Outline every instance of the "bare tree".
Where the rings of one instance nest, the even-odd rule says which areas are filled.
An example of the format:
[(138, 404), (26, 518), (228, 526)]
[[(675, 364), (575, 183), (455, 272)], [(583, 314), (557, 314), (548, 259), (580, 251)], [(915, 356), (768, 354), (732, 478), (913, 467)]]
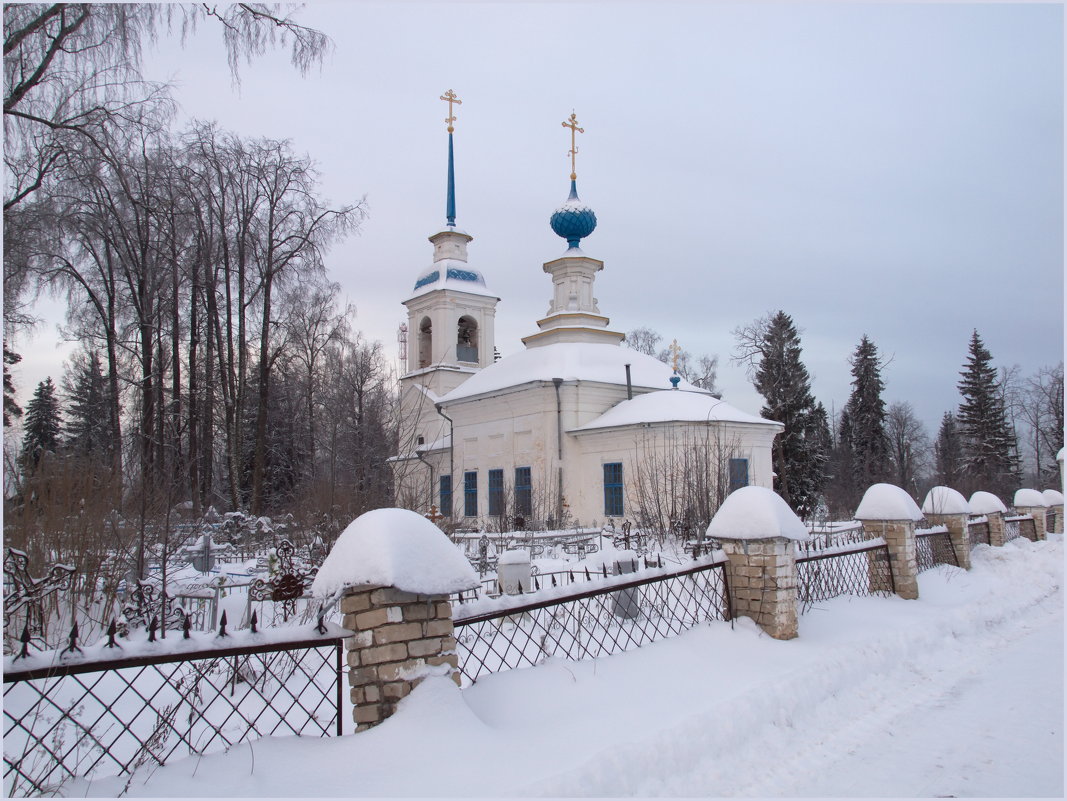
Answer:
[(1029, 429), (1028, 442), (1032, 451), (1036, 482), (1040, 485), (1059, 487), (1059, 472), (1055, 457), (1064, 446), (1064, 371), (1062, 362), (1054, 367), (1042, 367), (1034, 375), (1027, 379), (1021, 390), (1019, 402), (1019, 410)]
[(928, 468), (930, 453), (930, 440), (924, 426), (909, 402), (894, 402), (888, 408), (886, 418), (886, 433), (889, 439), (890, 457), (893, 474), (893, 483), (917, 497), (919, 495), (918, 478)]

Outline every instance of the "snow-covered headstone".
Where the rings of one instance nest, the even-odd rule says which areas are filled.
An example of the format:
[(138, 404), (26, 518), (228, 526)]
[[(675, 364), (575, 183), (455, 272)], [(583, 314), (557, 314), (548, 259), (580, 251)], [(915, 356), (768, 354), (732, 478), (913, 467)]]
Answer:
[(514, 549), (503, 552), (498, 558), (497, 564), (498, 580), (505, 595), (517, 595), (530, 590), (531, 582), (531, 560), (530, 551), (523, 549)]

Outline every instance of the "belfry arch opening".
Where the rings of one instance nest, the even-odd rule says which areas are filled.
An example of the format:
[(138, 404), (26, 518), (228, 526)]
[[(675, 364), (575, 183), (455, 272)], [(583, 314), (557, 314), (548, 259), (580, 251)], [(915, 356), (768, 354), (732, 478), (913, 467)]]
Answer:
[(432, 362), (432, 324), (430, 318), (425, 316), (419, 324), (418, 339), (418, 364), (420, 369), (425, 368), (430, 366)]
[(478, 324), (472, 317), (465, 315), (459, 318), (457, 326), (457, 339), (456, 352), (458, 361), (478, 363)]

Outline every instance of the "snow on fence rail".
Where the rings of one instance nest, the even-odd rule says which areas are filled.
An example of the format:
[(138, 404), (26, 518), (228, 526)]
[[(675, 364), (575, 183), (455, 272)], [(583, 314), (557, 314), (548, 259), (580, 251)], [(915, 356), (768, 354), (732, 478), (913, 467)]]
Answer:
[(458, 606), (453, 611), (463, 684), (471, 684), (485, 674), (535, 664), (552, 655), (575, 661), (605, 656), (681, 633), (707, 620), (728, 620), (731, 616), (724, 555), (720, 552), (681, 570), (650, 569), (604, 579), (597, 588), (576, 594), (563, 588), (546, 589), (534, 594), (480, 600)]
[(70, 778), (131, 773), (143, 764), (164, 765), (172, 756), (219, 751), (243, 741), (288, 734), (326, 736), (342, 734), (344, 684), (343, 641), (351, 632), (321, 621), (318, 626), (282, 629), (266, 632), (249, 631), (173, 634), (165, 640), (125, 640), (120, 646), (112, 637), (93, 646), (78, 647), (75, 632), (67, 649), (4, 658), (4, 790), (9, 796), (48, 793)]

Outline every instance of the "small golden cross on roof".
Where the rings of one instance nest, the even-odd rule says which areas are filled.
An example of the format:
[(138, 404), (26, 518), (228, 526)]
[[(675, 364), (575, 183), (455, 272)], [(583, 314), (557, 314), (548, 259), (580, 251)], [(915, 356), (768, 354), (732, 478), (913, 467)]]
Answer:
[(674, 339), (668, 349), (668, 350), (672, 355), (672, 365), (674, 373), (678, 374), (678, 361), (681, 351), (681, 349), (676, 339)]
[(453, 133), (454, 129), (452, 123), (456, 122), (456, 118), (453, 114), (453, 104), (461, 105), (462, 101), (457, 97), (453, 90), (449, 89), (439, 98), (448, 102), (449, 106), (448, 116), (445, 120), (448, 125), (448, 132)]
[(572, 111), (569, 120), (562, 123), (562, 126), (571, 129), (571, 134), (572, 146), (569, 154), (571, 157), (572, 165), (571, 180), (576, 180), (576, 176), (575, 157), (578, 151), (576, 144), (576, 132), (584, 133), (584, 129), (579, 127), (576, 118), (576, 114)]

